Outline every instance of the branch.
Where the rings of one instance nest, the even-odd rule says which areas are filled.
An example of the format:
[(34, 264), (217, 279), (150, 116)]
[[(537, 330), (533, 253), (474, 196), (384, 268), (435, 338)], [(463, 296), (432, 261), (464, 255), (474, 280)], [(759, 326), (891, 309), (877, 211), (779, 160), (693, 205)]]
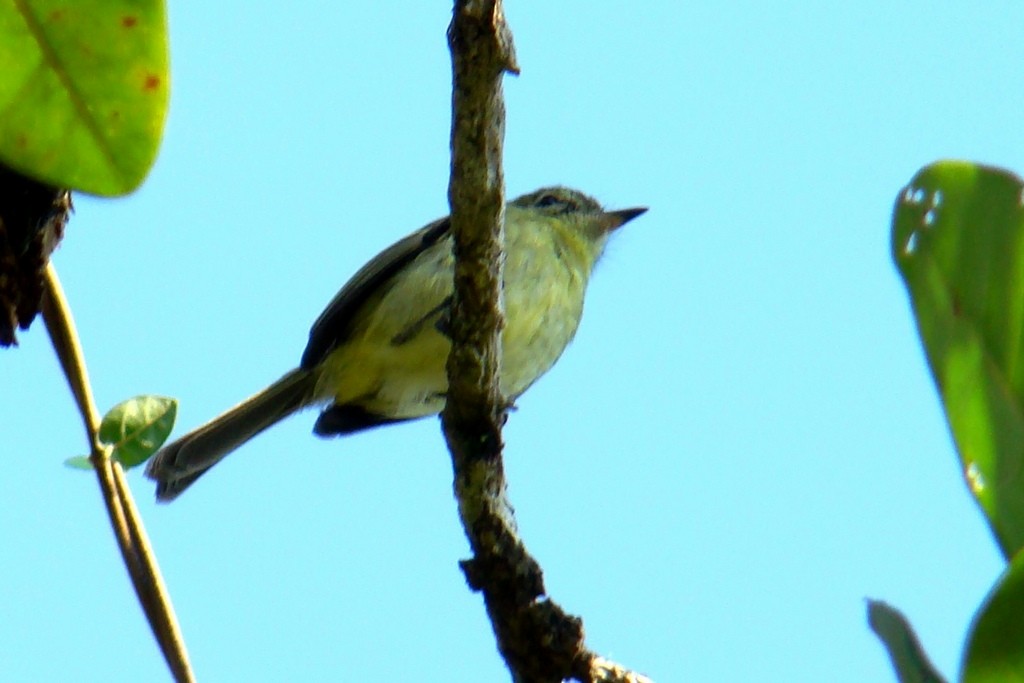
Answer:
[(570, 678), (587, 682), (598, 681), (639, 683), (645, 679), (593, 654), (585, 648), (582, 619), (566, 613), (546, 595), (541, 567), (529, 554), (518, 535), (508, 499), (502, 460), (502, 429), (507, 407), (498, 382), (501, 363), (500, 333), (504, 325), (502, 298), (504, 233), (504, 195), (502, 161), (504, 114), (501, 82), (504, 72), (518, 73), (511, 34), (504, 17), (500, 0), (456, 0), (453, 19), (448, 31), (453, 67), (452, 163), (449, 196), (455, 255), (455, 289), (451, 327), (452, 348), (448, 360), (449, 392), (441, 420), (453, 461), (455, 494), (473, 557), (460, 563), (470, 587), (482, 593), (500, 651), (515, 681), (560, 681)]
[(99, 440), (100, 419), (96, 408), (75, 326), (53, 264), (47, 264), (44, 273), (45, 288), (42, 300), (42, 310), (44, 322), (82, 416), (90, 449), (90, 457), (97, 475), (112, 527), (125, 564), (147, 619), (176, 681), (191, 682), (194, 678), (178, 625), (158, 568), (136, 508), (126, 483), (121, 465), (108, 457), (108, 450)]

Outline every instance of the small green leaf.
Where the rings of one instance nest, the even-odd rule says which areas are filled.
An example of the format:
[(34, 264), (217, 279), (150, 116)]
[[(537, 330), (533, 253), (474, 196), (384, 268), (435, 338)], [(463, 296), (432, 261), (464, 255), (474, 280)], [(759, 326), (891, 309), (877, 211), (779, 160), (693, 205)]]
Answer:
[(961, 680), (965, 683), (1024, 683), (1024, 553), (1018, 552), (975, 616), (964, 657)]
[(868, 600), (868, 620), (870, 626), (886, 647), (900, 683), (945, 683), (944, 679), (935, 669), (926, 656), (917, 637), (905, 616), (897, 610), (884, 602)]
[(105, 415), (102, 421), (99, 434), (101, 441), (113, 447), (111, 458), (119, 462), (127, 469), (143, 463), (158, 450), (172, 430), (176, 416), (177, 401), (172, 398), (153, 396), (140, 396), (120, 403)]
[(169, 90), (167, 34), (164, 0), (17, 0), (0, 4), (0, 161), (21, 172), (49, 184), (107, 196), (126, 194), (140, 184), (156, 157), (166, 113)]
[(898, 197), (894, 211), (891, 253), (908, 289), (924, 347), (958, 451), (965, 481), (982, 509), (1007, 559), (1024, 546), (1024, 214), (1021, 179), (1009, 172), (963, 162), (936, 162), (920, 171)]
[(90, 456), (81, 455), (77, 456), (71, 457), (64, 461), (65, 466), (73, 469), (86, 470), (93, 470), (94, 468), (89, 457)]

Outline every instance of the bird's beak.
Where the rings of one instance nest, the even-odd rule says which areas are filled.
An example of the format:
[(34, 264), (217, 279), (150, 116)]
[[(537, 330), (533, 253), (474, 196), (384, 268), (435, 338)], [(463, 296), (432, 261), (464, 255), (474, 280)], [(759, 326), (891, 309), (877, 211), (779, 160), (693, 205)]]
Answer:
[(648, 211), (647, 207), (634, 208), (605, 212), (603, 215), (605, 232), (608, 233), (619, 228), (628, 222)]

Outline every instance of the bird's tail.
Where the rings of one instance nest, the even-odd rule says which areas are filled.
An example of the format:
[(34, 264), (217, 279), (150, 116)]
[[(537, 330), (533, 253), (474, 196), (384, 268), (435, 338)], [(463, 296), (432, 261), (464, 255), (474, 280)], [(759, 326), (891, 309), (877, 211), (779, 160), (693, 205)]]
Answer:
[(203, 474), (236, 448), (274, 424), (302, 408), (312, 400), (317, 376), (306, 370), (296, 368), (268, 387), (217, 417), (162, 448), (151, 460), (146, 469), (146, 476), (157, 482), (156, 497), (161, 502), (171, 501)]

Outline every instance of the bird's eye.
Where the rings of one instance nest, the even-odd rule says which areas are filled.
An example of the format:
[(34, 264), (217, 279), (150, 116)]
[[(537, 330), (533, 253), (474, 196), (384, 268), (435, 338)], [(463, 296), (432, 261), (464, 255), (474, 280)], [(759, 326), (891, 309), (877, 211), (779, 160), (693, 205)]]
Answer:
[(549, 207), (554, 206), (562, 202), (556, 195), (552, 194), (543, 194), (536, 202), (536, 206), (541, 207)]

